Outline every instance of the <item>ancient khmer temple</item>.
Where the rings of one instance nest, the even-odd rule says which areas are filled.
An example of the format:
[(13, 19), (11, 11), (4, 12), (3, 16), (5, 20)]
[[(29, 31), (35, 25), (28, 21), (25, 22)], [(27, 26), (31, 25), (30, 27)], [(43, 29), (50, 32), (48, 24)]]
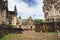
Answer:
[(0, 0), (0, 25), (5, 25), (9, 26), (9, 24), (12, 28), (13, 25), (13, 29), (16, 25), (17, 12), (16, 6), (14, 7), (14, 11), (8, 11), (8, 0)]
[[(44, 0), (43, 2), (44, 6), (43, 4), (43, 10), (45, 19), (45, 23), (47, 23), (47, 26), (50, 31), (53, 31), (60, 30), (60, 0)], [(49, 26), (50, 26), (50, 27), (49, 28)]]
[(35, 24), (36, 26), (36, 31), (38, 31), (42, 30), (44, 32), (48, 32), (46, 31), (51, 32), (57, 32), (55, 31), (60, 30), (60, 0), (43, 0), (43, 6), (44, 18), (44, 22), (40, 24)]

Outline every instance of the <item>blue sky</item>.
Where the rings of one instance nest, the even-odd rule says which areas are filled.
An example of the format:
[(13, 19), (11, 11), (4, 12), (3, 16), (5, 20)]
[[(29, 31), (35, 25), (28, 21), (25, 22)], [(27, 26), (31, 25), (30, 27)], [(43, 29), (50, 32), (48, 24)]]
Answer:
[(43, 0), (8, 0), (8, 5), (9, 11), (14, 11), (14, 7), (16, 4), (17, 8), (18, 16), (21, 16), (23, 18), (21, 19), (26, 19), (30, 17), (30, 16), (34, 19), (44, 19), (44, 15), (42, 7), (43, 5)]

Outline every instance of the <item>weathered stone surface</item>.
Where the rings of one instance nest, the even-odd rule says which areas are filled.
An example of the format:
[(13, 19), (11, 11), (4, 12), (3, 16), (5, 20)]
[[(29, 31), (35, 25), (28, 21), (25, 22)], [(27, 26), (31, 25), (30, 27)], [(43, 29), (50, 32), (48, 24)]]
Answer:
[(14, 26), (12, 25), (16, 26), (17, 13), (16, 5), (14, 8), (14, 11), (8, 11), (8, 1), (6, 0), (0, 0), (0, 25), (3, 24), (7, 25), (11, 25)]
[[(45, 22), (49, 21), (48, 22), (54, 21), (54, 22), (57, 22), (59, 18), (60, 19), (60, 0), (45, 0), (43, 2), (44, 3), (44, 6), (43, 6), (43, 11), (45, 15)], [(47, 20), (46, 18), (48, 18)], [(48, 16), (48, 17), (47, 17)]]

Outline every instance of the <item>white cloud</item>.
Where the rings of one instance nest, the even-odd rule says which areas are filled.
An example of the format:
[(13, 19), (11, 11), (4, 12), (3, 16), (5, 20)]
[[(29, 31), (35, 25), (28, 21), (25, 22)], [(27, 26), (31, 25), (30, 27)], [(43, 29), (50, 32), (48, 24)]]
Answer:
[(14, 0), (8, 0), (8, 7), (10, 11), (13, 11), (14, 10), (15, 2)]
[[(19, 13), (18, 16), (21, 16), (23, 18), (29, 18), (27, 17), (32, 16), (34, 20), (36, 17), (36, 19), (40, 18), (38, 19), (44, 19), (44, 15), (42, 9), (42, 4), (43, 6), (42, 1), (44, 0), (37, 0), (38, 4), (37, 5), (32, 7), (28, 7), (28, 4), (20, 0), (20, 1), (17, 0), (13, 1), (15, 0), (10, 0), (9, 3), (9, 8), (10, 10), (14, 10), (14, 8), (13, 8), (15, 4), (17, 5), (18, 13)], [(37, 15), (35, 16), (32, 15)], [(17, 2), (16, 3), (16, 1), (17, 1)], [(10, 4), (11, 4), (11, 5), (10, 6)]]

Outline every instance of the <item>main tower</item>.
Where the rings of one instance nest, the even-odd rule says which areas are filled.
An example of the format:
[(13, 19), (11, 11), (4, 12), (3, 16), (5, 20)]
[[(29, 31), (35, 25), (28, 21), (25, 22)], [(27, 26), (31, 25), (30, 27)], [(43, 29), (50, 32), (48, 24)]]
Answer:
[(43, 1), (44, 7), (43, 5), (43, 10), (45, 17), (45, 22), (54, 22), (52, 21), (56, 22), (60, 21), (60, 0), (45, 0)]

